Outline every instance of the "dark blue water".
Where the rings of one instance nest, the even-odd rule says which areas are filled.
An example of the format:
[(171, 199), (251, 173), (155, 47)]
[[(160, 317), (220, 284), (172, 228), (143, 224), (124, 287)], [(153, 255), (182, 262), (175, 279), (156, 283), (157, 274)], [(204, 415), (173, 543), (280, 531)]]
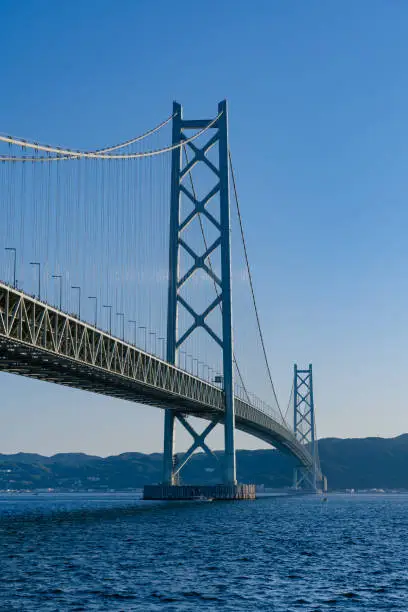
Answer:
[(68, 495), (0, 496), (0, 611), (91, 611), (95, 610), (124, 611), (266, 610), (270, 611), (367, 610), (408, 611), (408, 496), (331, 496), (326, 504), (318, 498), (271, 498), (248, 502), (178, 503), (170, 504), (135, 501), (131, 495), (86, 496)]

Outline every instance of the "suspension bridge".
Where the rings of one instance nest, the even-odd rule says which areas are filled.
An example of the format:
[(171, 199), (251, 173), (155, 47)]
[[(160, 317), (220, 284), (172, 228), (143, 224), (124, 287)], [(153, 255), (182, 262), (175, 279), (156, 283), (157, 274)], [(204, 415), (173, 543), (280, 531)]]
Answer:
[[(214, 118), (184, 119), (182, 106), (175, 102), (170, 117), (146, 133), (117, 144), (89, 150), (41, 144), (33, 140), (0, 134), (0, 197), (2, 201), (1, 239), (5, 254), (0, 266), (0, 370), (7, 372), (164, 409), (163, 481), (145, 488), (145, 498), (164, 499), (186, 498), (201, 494), (219, 498), (253, 498), (255, 486), (237, 483), (235, 457), (235, 429), (241, 430), (296, 458), (293, 487), (317, 491), (323, 484), (317, 445), (311, 364), (306, 370), (295, 367), (291, 397), (286, 412), (281, 408), (275, 390), (258, 311), (229, 143), (227, 102), (222, 101)], [(197, 449), (202, 449), (218, 464), (220, 484), (206, 487), (181, 485), (182, 469)], [(222, 458), (211, 450), (206, 438), (218, 424), (224, 428), (224, 452)], [(175, 453), (176, 422), (192, 436), (192, 446), (182, 455)], [(193, 416), (209, 422), (198, 434)], [(261, 392), (255, 395), (246, 384), (249, 379)]]

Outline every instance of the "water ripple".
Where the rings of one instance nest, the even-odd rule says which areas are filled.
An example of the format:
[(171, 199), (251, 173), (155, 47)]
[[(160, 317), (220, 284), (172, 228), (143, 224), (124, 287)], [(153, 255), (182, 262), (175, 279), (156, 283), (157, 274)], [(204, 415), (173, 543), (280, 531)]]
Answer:
[(0, 586), (0, 610), (15, 611), (148, 611), (190, 612), (209, 610), (273, 612), (341, 610), (405, 611), (408, 592), (408, 496), (330, 496), (327, 505), (314, 497), (261, 499), (254, 503), (171, 504), (143, 503), (128, 495), (83, 496), (79, 495), (44, 496), (0, 496), (0, 560), (2, 571)]

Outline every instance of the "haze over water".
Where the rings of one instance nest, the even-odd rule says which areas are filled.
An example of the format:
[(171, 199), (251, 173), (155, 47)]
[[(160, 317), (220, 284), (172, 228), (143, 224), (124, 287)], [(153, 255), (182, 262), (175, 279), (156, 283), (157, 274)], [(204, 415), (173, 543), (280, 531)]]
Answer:
[(10, 611), (82, 611), (102, 610), (117, 611), (272, 610), (276, 611), (371, 610), (406, 610), (408, 568), (408, 495), (380, 496), (330, 496), (326, 504), (319, 497), (263, 498), (254, 502), (186, 503), (155, 503), (135, 501), (133, 495), (50, 494), (34, 496), (24, 495), (0, 497), (0, 565), (2, 569), (0, 588), (0, 609)]

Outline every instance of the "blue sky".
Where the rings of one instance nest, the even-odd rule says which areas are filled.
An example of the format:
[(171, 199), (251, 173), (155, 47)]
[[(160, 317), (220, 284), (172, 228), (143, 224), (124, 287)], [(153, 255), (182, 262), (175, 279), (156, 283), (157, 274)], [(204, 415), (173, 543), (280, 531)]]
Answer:
[[(74, 147), (92, 148), (121, 140), (152, 126), (170, 113), (173, 98), (181, 101), (188, 116), (214, 115), (219, 99), (229, 98), (230, 136), (257, 295), (274, 376), (282, 404), (288, 399), (293, 363), (314, 365), (318, 432), (320, 436), (394, 435), (407, 431), (405, 388), (408, 336), (407, 226), (408, 160), (408, 88), (406, 72), (408, 3), (373, 0), (330, 2), (315, 0), (224, 1), (207, 3), (127, 1), (16, 2), (1, 1), (3, 60), (1, 64), (0, 131)], [(159, 411), (1, 374), (3, 423), (0, 433), (1, 452), (24, 451), (48, 452), (81, 450), (105, 455), (128, 450), (152, 451), (161, 449), (162, 416)], [(240, 434), (236, 445), (255, 449), (260, 443)], [(216, 434), (214, 444), (220, 446), (221, 436)]]

